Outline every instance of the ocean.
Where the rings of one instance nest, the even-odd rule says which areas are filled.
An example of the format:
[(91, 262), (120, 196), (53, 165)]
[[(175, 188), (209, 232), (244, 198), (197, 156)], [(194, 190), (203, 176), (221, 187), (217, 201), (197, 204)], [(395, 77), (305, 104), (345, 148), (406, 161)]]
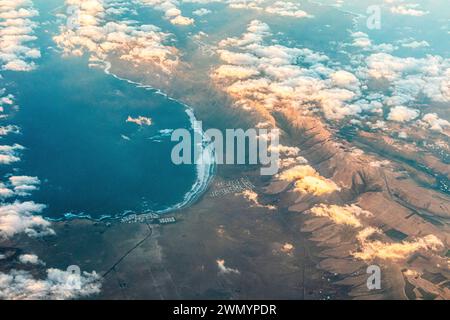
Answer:
[[(17, 125), (22, 129), (19, 135), (10, 135), (2, 139), (2, 144), (20, 144), (26, 148), (20, 152), (21, 161), (9, 166), (1, 166), (2, 176), (16, 175), (37, 176), (41, 182), (39, 189), (32, 194), (31, 200), (48, 206), (42, 215), (52, 220), (80, 217), (95, 219), (116, 218), (133, 213), (157, 212), (162, 213), (187, 205), (205, 190), (213, 171), (213, 166), (174, 165), (170, 159), (172, 147), (177, 143), (170, 141), (171, 129), (186, 128), (193, 132), (192, 125), (195, 118), (190, 108), (153, 89), (140, 86), (119, 79), (98, 68), (89, 68), (87, 57), (63, 57), (55, 50), (45, 50), (36, 70), (29, 72), (4, 72), (0, 84), (16, 97), (18, 109), (9, 113), (9, 117), (1, 120), (3, 125)], [(41, 35), (42, 45), (51, 44), (49, 37)], [(139, 118), (152, 120), (140, 124), (130, 121)]]

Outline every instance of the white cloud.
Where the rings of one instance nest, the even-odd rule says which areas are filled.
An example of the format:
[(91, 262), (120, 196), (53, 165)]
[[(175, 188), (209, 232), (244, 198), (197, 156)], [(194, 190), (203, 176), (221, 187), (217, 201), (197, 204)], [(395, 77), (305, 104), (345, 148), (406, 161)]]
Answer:
[(36, 185), (41, 183), (37, 177), (25, 176), (11, 176), (9, 179), (12, 185), (18, 187), (16, 186), (31, 185)]
[[(260, 13), (293, 18), (312, 18), (312, 15), (302, 10), (301, 5), (298, 1), (290, 1), (282, 0), (284, 1), (262, 0), (180, 0), (184, 3), (206, 4), (217, 3), (222, 3), (227, 4), (229, 8), (236, 9), (252, 10), (256, 11)], [(141, 1), (160, 2), (165, 0), (139, 0)], [(177, 2), (175, 0), (171, 0), (172, 4)]]
[(138, 118), (132, 118), (134, 117), (129, 116), (126, 121), (126, 122), (131, 123), (138, 124), (136, 125), (143, 126), (149, 126), (152, 124), (152, 120), (150, 118), (142, 116), (136, 117)]
[(194, 10), (193, 13), (194, 15), (199, 16), (204, 16), (211, 13), (212, 11), (208, 9), (204, 8), (199, 8), (201, 9)]
[(0, 183), (0, 198), (5, 199), (13, 197), (24, 197), (30, 195), (33, 191), (37, 190), (40, 183), (39, 179), (37, 177), (21, 176), (10, 176), (8, 185), (4, 183)]
[(7, 273), (0, 273), (0, 298), (7, 300), (59, 300), (83, 298), (91, 296), (99, 293), (101, 288), (100, 276), (94, 271), (92, 273), (84, 272), (80, 275), (76, 275), (68, 271), (52, 268), (46, 270), (47, 276), (43, 279), (34, 278), (32, 274), (26, 271), (13, 269)]
[(168, 73), (178, 64), (178, 49), (164, 44), (169, 41), (171, 35), (163, 32), (157, 27), (153, 25), (136, 25), (131, 21), (106, 21), (105, 11), (106, 13), (105, 3), (99, 0), (89, 0), (89, 6), (84, 0), (67, 0), (65, 4), (69, 5), (71, 14), (67, 18), (66, 25), (61, 28), (61, 33), (53, 38), (66, 55), (82, 55), (86, 52), (90, 54), (91, 61), (105, 61), (112, 55), (122, 60), (138, 63), (149, 63), (159, 67)]
[(284, 243), (281, 247), (281, 249), (280, 247), (281, 252), (285, 253), (291, 256), (292, 256), (293, 252), (295, 249), (294, 245), (293, 245), (290, 243)]
[(446, 120), (439, 118), (437, 114), (433, 113), (430, 113), (423, 116), (422, 121), (426, 127), (427, 127), (431, 130), (439, 132), (441, 132), (445, 130), (443, 129), (450, 128), (450, 122)]
[(358, 31), (359, 32), (355, 32), (351, 33), (351, 37), (353, 38), (352, 46), (360, 48), (365, 51), (387, 52), (391, 52), (397, 49), (397, 47), (391, 44), (385, 43), (378, 44), (374, 44), (366, 33)]
[(312, 194), (318, 196), (329, 194), (341, 189), (332, 181), (319, 176), (307, 176), (302, 179), (296, 181), (294, 191), (296, 191), (305, 194)]
[(8, 238), (23, 232), (29, 236), (34, 237), (49, 235), (53, 235), (54, 231), (50, 227), (50, 222), (46, 220), (37, 214), (41, 213), (44, 209), (45, 205), (33, 203), (32, 201), (24, 202), (15, 201), (14, 203), (0, 205), (0, 237)]
[(20, 133), (20, 129), (18, 126), (12, 125), (8, 125), (6, 126), (0, 126), (0, 136), (5, 136), (11, 134), (11, 133), (16, 134)]
[(265, 1), (263, 0), (226, 0), (226, 3), (228, 3), (229, 7), (235, 9), (248, 9), (259, 10), (263, 10), (262, 5)]
[(308, 165), (298, 165), (284, 171), (277, 175), (277, 179), (290, 182), (295, 182), (294, 187), (294, 191), (304, 194), (312, 194), (317, 196), (326, 195), (340, 190), (340, 188), (331, 180), (323, 177), (312, 167)]
[(33, 191), (37, 190), (40, 183), (40, 181), (37, 177), (23, 176), (10, 176), (9, 180), (11, 184), (14, 187), (14, 191), (15, 195), (22, 196), (27, 196)]
[(19, 261), (23, 264), (41, 265), (45, 265), (45, 263), (44, 262), (40, 260), (38, 256), (33, 254), (23, 254), (18, 257)]
[(282, 16), (298, 18), (308, 18), (312, 17), (311, 15), (304, 11), (300, 9), (300, 3), (285, 1), (276, 1), (276, 2), (266, 7), (264, 10), (267, 13)]
[(252, 20), (248, 25), (247, 32), (243, 34), (241, 38), (228, 38), (223, 40), (219, 43), (219, 47), (235, 46), (240, 47), (253, 44), (261, 43), (265, 37), (271, 35), (270, 27), (266, 24), (258, 20)]
[[(260, 116), (259, 120), (274, 123), (273, 112), (287, 108), (292, 108), (306, 115), (319, 112), (328, 120), (341, 120), (345, 118), (362, 118), (368, 115), (382, 117), (385, 106), (391, 109), (387, 119), (400, 122), (414, 120), (420, 115), (420, 111), (412, 107), (423, 102), (424, 97), (436, 102), (450, 102), (450, 60), (437, 55), (427, 55), (423, 58), (399, 57), (386, 53), (398, 48), (390, 44), (373, 44), (366, 33), (354, 32), (351, 37), (366, 51), (375, 53), (357, 55), (352, 58), (352, 65), (345, 66), (335, 63), (321, 53), (305, 48), (292, 48), (274, 43), (269, 25), (254, 19), (241, 36), (225, 39), (219, 42), (217, 53), (223, 64), (218, 66), (211, 74), (218, 87), (231, 96), (236, 106), (251, 111)], [(378, 118), (365, 123), (373, 127), (386, 128), (388, 124)], [(414, 43), (410, 38), (396, 43), (412, 47), (425, 46), (425, 42)], [(379, 82), (388, 89), (383, 92), (370, 90)], [(436, 122), (434, 128), (439, 131), (439, 127)], [(424, 125), (429, 126), (425, 121)]]
[(360, 82), (357, 77), (353, 74), (349, 72), (343, 70), (339, 70), (331, 74), (330, 77), (334, 85), (338, 87), (348, 89), (354, 91), (358, 91), (360, 88)]
[(8, 188), (4, 183), (0, 183), (0, 198), (3, 200), (7, 198), (13, 197), (15, 195), (14, 191)]
[(379, 108), (367, 101), (366, 105), (371, 107), (364, 108), (356, 103), (360, 97), (360, 82), (352, 72), (341, 70), (335, 70), (328, 66), (329, 58), (324, 55), (306, 48), (291, 48), (277, 44), (265, 45), (265, 39), (271, 36), (270, 27), (266, 24), (254, 19), (248, 26), (247, 31), (241, 37), (233, 38), (228, 38), (219, 42), (218, 54), (226, 64), (218, 67), (212, 74), (213, 79), (229, 94), (235, 99), (236, 105), (248, 110), (252, 110), (261, 114), (266, 114), (277, 108), (282, 108), (287, 105), (301, 109), (306, 109), (310, 106), (319, 105), (328, 119), (341, 119), (347, 116), (356, 115), (364, 111), (371, 111)]
[(227, 3), (230, 8), (237, 9), (245, 9), (254, 10), (268, 14), (287, 17), (298, 18), (308, 18), (313, 17), (302, 9), (300, 3), (292, 1), (282, 1), (260, 0), (226, 0), (223, 2)]
[(272, 205), (263, 205), (259, 202), (258, 198), (259, 198), (258, 194), (255, 191), (251, 190), (245, 190), (241, 193), (244, 197), (244, 198), (251, 202), (253, 206), (270, 210), (276, 210), (276, 207)]
[(6, 105), (10, 106), (14, 104), (14, 101), (15, 97), (11, 94), (9, 94), (5, 95), (6, 89), (0, 89), (0, 105), (2, 108), (5, 104)]
[(404, 106), (397, 106), (392, 108), (391, 108), (390, 112), (387, 118), (389, 120), (399, 122), (407, 122), (415, 119), (419, 116), (420, 112), (417, 110), (408, 108)]
[(366, 62), (366, 67), (363, 68), (364, 78), (382, 80), (388, 81), (392, 88), (392, 95), (385, 101), (389, 106), (400, 105), (407, 105), (416, 101), (416, 100), (421, 93), (433, 101), (440, 102), (450, 102), (450, 59), (446, 59), (440, 56), (428, 55), (423, 58), (417, 58), (409, 57), (403, 58), (384, 53), (376, 53), (367, 57)]
[(418, 4), (406, 4), (404, 5), (400, 5), (391, 7), (390, 11), (392, 12), (390, 13), (401, 15), (414, 16), (418, 17), (423, 16), (429, 13), (428, 11), (425, 11), (418, 8)]
[(33, 34), (37, 24), (31, 20), (39, 14), (33, 7), (33, 3), (28, 0), (20, 0), (14, 1), (8, 0), (4, 0), (0, 2), (0, 65), (3, 70), (20, 71), (29, 71), (35, 69), (36, 66), (33, 60), (40, 58), (40, 51), (36, 48), (32, 47), (29, 43), (37, 39)]
[(191, 18), (183, 16), (180, 9), (178, 8), (179, 2), (175, 0), (139, 0), (142, 4), (153, 7), (155, 9), (164, 12), (165, 18), (169, 20), (172, 24), (185, 26), (194, 24), (195, 20)]
[(407, 42), (402, 44), (403, 47), (412, 48), (419, 48), (428, 47), (430, 46), (428, 42), (426, 41), (410, 41), (412, 42)]
[(425, 236), (416, 238), (410, 241), (403, 241), (399, 243), (390, 243), (377, 240), (370, 240), (369, 238), (373, 235), (378, 234), (382, 234), (382, 231), (376, 228), (368, 227), (362, 230), (357, 234), (357, 238), (360, 247), (358, 251), (352, 252), (353, 256), (359, 259), (370, 261), (377, 259), (397, 261), (407, 259), (413, 254), (419, 251), (440, 251), (444, 246), (441, 240), (432, 234)]
[(370, 48), (372, 45), (372, 43), (367, 34), (362, 32), (355, 32), (350, 35), (353, 37), (353, 46), (363, 48)]
[[(231, 64), (240, 65), (252, 65), (258, 62), (258, 57), (252, 54), (248, 53), (232, 52), (233, 51), (223, 50), (219, 50), (217, 51), (219, 54), (221, 59), (226, 62)], [(222, 44), (224, 43), (223, 41)]]
[(217, 259), (219, 260), (216, 260), (217, 265), (219, 269), (219, 273), (224, 274), (240, 274), (239, 270), (227, 267), (226, 265), (225, 267), (225, 260), (221, 259)]
[(328, 218), (337, 224), (348, 225), (357, 228), (362, 226), (360, 219), (360, 217), (370, 217), (374, 215), (370, 212), (366, 211), (355, 205), (348, 205), (344, 206), (320, 204), (314, 207), (310, 210), (313, 215), (321, 217), (326, 217)]
[(254, 68), (242, 66), (228, 65), (223, 65), (216, 69), (215, 73), (215, 77), (220, 78), (232, 78), (241, 80), (243, 79), (247, 79), (251, 77), (259, 74), (258, 70)]
[(20, 159), (18, 156), (18, 151), (22, 150), (25, 148), (19, 144), (15, 144), (11, 146), (9, 145), (0, 145), (0, 164), (8, 165), (9, 164), (20, 161)]

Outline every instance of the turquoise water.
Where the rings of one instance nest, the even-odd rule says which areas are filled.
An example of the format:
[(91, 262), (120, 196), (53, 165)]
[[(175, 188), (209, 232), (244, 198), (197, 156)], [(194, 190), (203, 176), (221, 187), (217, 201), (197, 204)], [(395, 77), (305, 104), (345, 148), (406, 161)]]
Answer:
[[(107, 216), (117, 216), (127, 212), (163, 211), (187, 202), (204, 186), (206, 177), (197, 177), (197, 168), (193, 165), (174, 166), (169, 158), (174, 143), (170, 141), (169, 129), (191, 128), (191, 121), (184, 106), (152, 90), (141, 88), (108, 75), (102, 70), (88, 68), (84, 58), (61, 58), (58, 52), (49, 52), (42, 58), (36, 71), (24, 73), (6, 73), (2, 85), (7, 86), (8, 91), (16, 95), (20, 110), (11, 114), (7, 122), (19, 125), (22, 132), (20, 136), (13, 135), (4, 140), (9, 143), (18, 143), (26, 147), (21, 156), (21, 161), (15, 165), (17, 175), (38, 176), (42, 183), (39, 191), (33, 193), (32, 200), (47, 205), (46, 216), (55, 219), (76, 215), (88, 215), (95, 219)], [(142, 126), (125, 121), (130, 116), (134, 118), (141, 116), (151, 118), (153, 123), (149, 126)], [(5, 167), (3, 175), (11, 171)]]

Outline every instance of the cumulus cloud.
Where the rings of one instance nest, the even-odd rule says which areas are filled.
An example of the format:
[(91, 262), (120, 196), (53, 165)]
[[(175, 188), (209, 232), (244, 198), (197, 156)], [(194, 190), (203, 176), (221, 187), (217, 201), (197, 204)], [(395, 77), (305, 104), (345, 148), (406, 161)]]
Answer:
[(444, 249), (444, 245), (442, 241), (432, 234), (420, 237), (417, 237), (407, 241), (397, 242), (390, 242), (379, 240), (375, 237), (383, 237), (383, 231), (377, 228), (371, 226), (367, 226), (367, 219), (373, 217), (372, 213), (363, 209), (356, 205), (348, 205), (342, 206), (321, 204), (314, 207), (310, 210), (311, 214), (318, 217), (326, 217), (338, 225), (344, 225), (352, 227), (356, 232), (356, 241), (358, 245), (358, 249), (351, 252), (352, 256), (358, 259), (369, 261), (377, 259), (396, 261), (408, 259), (413, 254), (420, 251), (429, 251), (436, 252)]
[(280, 169), (284, 169), (292, 167), (296, 165), (302, 164), (307, 164), (308, 162), (305, 158), (301, 156), (296, 156), (298, 157), (284, 157), (280, 159), (278, 165)]
[(443, 132), (445, 128), (450, 128), (450, 122), (446, 120), (439, 118), (437, 114), (433, 113), (429, 113), (429, 114), (424, 115), (422, 119), (422, 123), (431, 130), (439, 132)]
[(194, 10), (193, 13), (194, 15), (199, 16), (204, 16), (211, 13), (212, 11), (208, 9), (204, 8), (199, 8), (201, 9)]
[(7, 184), (3, 183), (0, 183), (0, 198), (3, 199), (14, 197), (24, 197), (30, 195), (33, 191), (37, 190), (40, 183), (40, 181), (37, 177), (21, 176), (12, 176), (7, 180), (9, 180)]
[(4, 200), (4, 199), (12, 197), (15, 195), (14, 191), (8, 188), (4, 183), (0, 183), (0, 199)]
[[(226, 50), (218, 50), (218, 53), (221, 59), (227, 63), (229, 63), (228, 67), (230, 67), (234, 65), (238, 65), (251, 66), (257, 63), (258, 61), (258, 57), (250, 53), (246, 53), (234, 52)], [(237, 40), (230, 38), (227, 40), (225, 40), (221, 42), (221, 46), (225, 46), (229, 43), (237, 42)]]
[(281, 247), (281, 251), (289, 255), (293, 255), (292, 254), (295, 248), (291, 243), (284, 243)]
[(359, 207), (355, 205), (348, 205), (344, 206), (320, 204), (314, 207), (310, 210), (313, 215), (321, 217), (326, 217), (338, 224), (348, 225), (357, 228), (362, 226), (362, 224), (359, 217), (371, 217), (372, 213), (368, 211), (364, 210)]
[(287, 17), (300, 18), (308, 18), (313, 17), (302, 9), (301, 11), (301, 6), (299, 2), (285, 1), (275, 1), (275, 2), (267, 0), (225, 0), (229, 7), (235, 9), (243, 9), (256, 10), (264, 13), (281, 16)]
[(330, 77), (334, 85), (341, 88), (348, 89), (354, 91), (358, 91), (361, 85), (359, 79), (353, 74), (344, 70), (340, 70), (331, 74)]
[(423, 16), (429, 13), (430, 12), (426, 11), (420, 9), (418, 4), (403, 4), (405, 5), (400, 5), (391, 7), (390, 11), (394, 14), (401, 15), (414, 16), (418, 17)]
[(372, 45), (372, 43), (367, 34), (362, 32), (355, 32), (350, 35), (353, 37), (353, 46), (363, 48), (370, 48)]
[(295, 181), (294, 188), (295, 191), (302, 193), (317, 195), (318, 196), (327, 194), (341, 190), (332, 180), (322, 177), (315, 169), (308, 165), (298, 165), (280, 173), (277, 178), (281, 180), (291, 182)]
[(220, 42), (219, 45), (221, 47), (233, 46), (237, 47), (241, 47), (253, 44), (257, 44), (262, 42), (265, 37), (271, 35), (270, 27), (266, 24), (258, 20), (254, 20), (249, 23), (247, 28), (247, 32), (243, 34), (240, 38), (228, 38)]
[(13, 144), (15, 145), (0, 145), (0, 164), (2, 164), (6, 165), (14, 163), (20, 161), (20, 156), (19, 158), (18, 152), (24, 149), (24, 147), (18, 144)]
[(215, 72), (215, 77), (220, 78), (227, 78), (243, 80), (241, 79), (247, 79), (258, 74), (259, 72), (258, 70), (250, 67), (241, 66), (229, 65), (221, 65)]
[(353, 32), (350, 34), (353, 39), (352, 46), (359, 48), (364, 51), (388, 52), (391, 52), (397, 49), (397, 47), (393, 45), (388, 43), (374, 44), (367, 34), (363, 32), (359, 31), (355, 32)]
[(332, 181), (328, 179), (321, 177), (308, 176), (295, 182), (295, 186), (294, 190), (301, 193), (311, 194), (319, 196), (331, 193), (341, 189)]
[(255, 191), (251, 190), (245, 190), (241, 193), (244, 197), (244, 198), (254, 204), (252, 205), (256, 207), (265, 208), (271, 210), (276, 210), (276, 207), (272, 205), (263, 205), (259, 202), (258, 198), (258, 194)]
[(6, 94), (5, 96), (6, 90), (7, 89), (1, 89), (0, 92), (0, 106), (2, 106), (6, 105), (10, 106), (14, 104), (14, 101), (15, 97), (11, 94)]
[[(280, 143), (276, 144), (278, 145), (270, 145), (268, 149), (269, 152), (275, 152), (278, 154), (283, 157), (292, 157), (297, 158), (297, 156), (300, 151), (301, 150), (297, 147), (287, 146)], [(270, 141), (274, 137), (264, 137), (264, 135), (259, 135), (260, 140), (261, 139), (265, 139)]]
[(172, 35), (163, 32), (157, 27), (153, 25), (137, 25), (132, 21), (107, 21), (105, 4), (100, 0), (66, 0), (69, 15), (66, 20), (66, 25), (61, 27), (61, 33), (53, 38), (66, 55), (82, 55), (88, 52), (92, 61), (104, 61), (113, 56), (123, 60), (135, 63), (149, 63), (158, 66), (167, 73), (178, 64), (178, 51), (172, 46), (166, 45)]
[(164, 12), (165, 18), (169, 20), (172, 24), (185, 26), (194, 24), (195, 20), (191, 18), (183, 16), (179, 7), (179, 2), (176, 0), (139, 0), (142, 4), (153, 7), (155, 9)]
[(129, 116), (126, 121), (126, 122), (131, 123), (138, 124), (136, 125), (143, 126), (148, 126), (152, 125), (152, 121), (151, 119), (147, 117), (141, 116), (134, 118), (130, 116)]
[(23, 176), (10, 176), (9, 180), (14, 190), (15, 195), (22, 196), (27, 196), (33, 191), (37, 190), (40, 183), (40, 181), (37, 177)]
[(0, 126), (0, 136), (6, 136), (12, 133), (15, 134), (16, 134), (20, 133), (20, 129), (18, 126), (12, 125), (8, 125), (6, 126)]
[(419, 48), (428, 47), (430, 46), (428, 42), (426, 41), (415, 41), (414, 39), (414, 41), (402, 43), (402, 46), (408, 48)]
[(224, 274), (240, 274), (240, 271), (236, 269), (230, 268), (226, 266), (225, 265), (225, 260), (221, 259), (217, 259), (219, 260), (216, 260), (217, 265), (219, 269), (219, 273)]
[(230, 8), (239, 9), (247, 9), (262, 10), (262, 7), (261, 7), (264, 2), (264, 0), (226, 0)]
[(317, 173), (315, 169), (308, 165), (299, 165), (284, 171), (278, 175), (278, 179), (290, 182), (295, 181), (299, 179), (302, 179), (307, 176), (313, 176), (317, 175)]
[[(313, 16), (301, 9), (301, 3), (294, 1), (290, 1), (282, 0), (284, 1), (262, 0), (182, 0), (183, 3), (209, 4), (212, 3), (222, 3), (227, 4), (229, 8), (236, 9), (253, 10), (263, 14), (267, 14), (286, 17), (297, 18), (312, 18)], [(143, 1), (149, 1), (147, 0), (140, 0)]]
[(31, 201), (24, 202), (16, 201), (14, 203), (6, 204), (2, 204), (0, 207), (0, 238), (9, 238), (19, 233), (24, 233), (32, 237), (51, 235), (55, 234), (54, 230), (50, 228), (50, 222), (38, 215), (40, 213), (44, 210), (45, 206)]
[(45, 263), (44, 262), (40, 260), (38, 256), (33, 254), (23, 254), (18, 257), (19, 261), (23, 264), (41, 265), (45, 265)]
[(447, 75), (450, 64), (449, 59), (445, 59), (439, 56), (428, 55), (424, 58), (402, 57), (398, 57), (385, 53), (376, 53), (369, 56), (366, 61), (368, 69), (367, 71), (370, 76), (376, 79), (384, 78), (391, 81), (401, 78), (406, 74), (410, 75), (421, 75), (424, 77), (442, 77)]
[(399, 122), (407, 122), (415, 119), (419, 116), (420, 112), (417, 110), (408, 108), (404, 106), (398, 106), (391, 108), (387, 118), (389, 120)]
[(377, 53), (369, 56), (366, 61), (367, 65), (366, 73), (369, 78), (378, 79), (384, 79), (390, 82), (393, 88), (391, 100), (391, 104), (403, 104), (415, 101), (421, 93), (433, 101), (440, 102), (450, 102), (450, 59), (446, 59), (440, 56), (427, 55), (425, 58), (397, 57), (383, 53)]
[(390, 260), (395, 261), (407, 259), (413, 254), (421, 250), (432, 251), (438, 251), (444, 248), (442, 241), (432, 234), (425, 236), (416, 238), (410, 241), (403, 241), (400, 243), (388, 243), (377, 240), (371, 240), (368, 238), (376, 234), (380, 234), (383, 232), (377, 228), (367, 227), (360, 231), (357, 236), (360, 247), (358, 251), (352, 253), (353, 256), (359, 259), (371, 261), (377, 258), (385, 260)]
[(37, 23), (31, 20), (40, 14), (33, 7), (32, 1), (28, 0), (4, 0), (0, 2), (0, 65), (3, 70), (20, 71), (32, 71), (36, 66), (33, 61), (41, 57), (40, 50), (34, 47), (29, 43), (37, 39), (34, 35), (34, 30), (37, 26)]
[(101, 286), (100, 277), (94, 270), (92, 273), (84, 272), (80, 275), (73, 274), (72, 272), (49, 267), (46, 272), (46, 277), (42, 279), (37, 279), (29, 271), (17, 270), (13, 269), (7, 273), (0, 273), (0, 298), (8, 300), (59, 300), (83, 298), (100, 293)]
[(282, 16), (300, 18), (312, 17), (311, 15), (304, 11), (300, 9), (300, 3), (285, 1), (277, 1), (267, 7), (263, 10), (267, 13)]
[(37, 177), (25, 176), (11, 176), (9, 179), (12, 185), (16, 187), (18, 186), (29, 185), (36, 185), (40, 183), (39, 179)]
[(248, 110), (252, 110), (266, 116), (266, 120), (270, 121), (270, 113), (286, 106), (297, 108), (302, 111), (315, 110), (319, 105), (327, 119), (339, 120), (347, 116), (357, 115), (364, 111), (370, 112), (371, 100), (366, 103), (366, 110), (356, 103), (361, 97), (360, 82), (352, 72), (332, 68), (328, 66), (329, 58), (321, 53), (305, 48), (291, 48), (277, 44), (266, 45), (264, 40), (272, 35), (268, 25), (255, 19), (248, 26), (247, 31), (240, 37), (225, 39), (219, 42), (218, 56), (226, 63), (212, 71), (212, 77), (235, 101), (235, 105)]

